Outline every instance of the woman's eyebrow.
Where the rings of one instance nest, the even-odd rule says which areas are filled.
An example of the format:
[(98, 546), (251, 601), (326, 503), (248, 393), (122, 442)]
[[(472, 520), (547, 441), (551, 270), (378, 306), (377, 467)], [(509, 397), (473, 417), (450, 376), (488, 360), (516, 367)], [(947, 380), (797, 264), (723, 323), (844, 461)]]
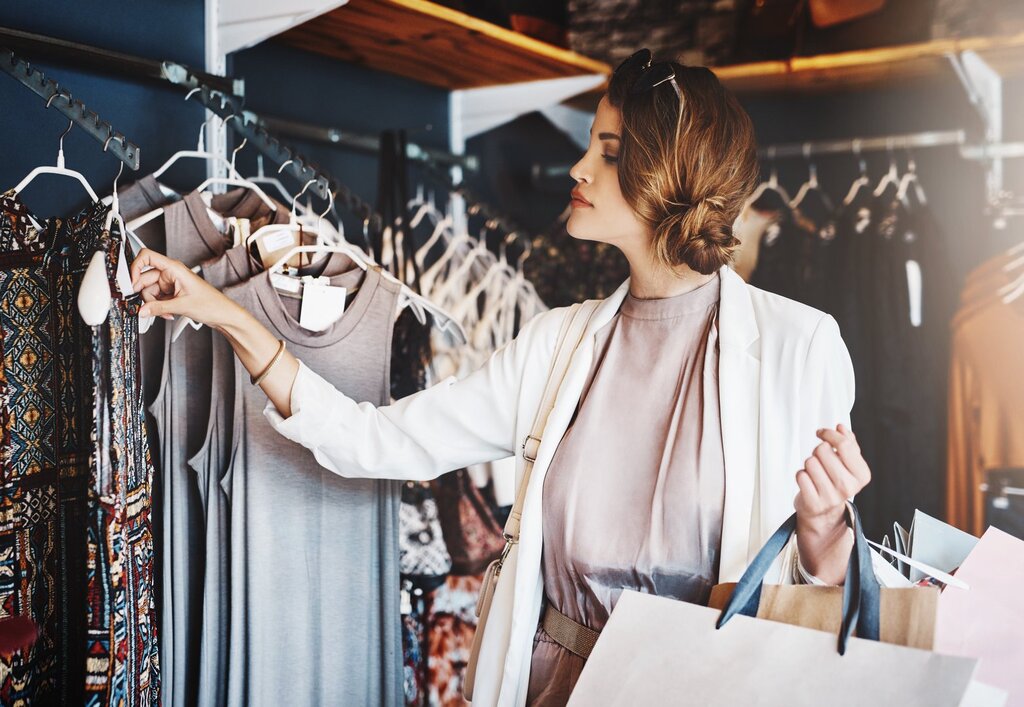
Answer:
[(614, 133), (603, 132), (598, 135), (599, 139), (604, 140), (608, 140), (612, 139), (621, 141), (620, 136)]

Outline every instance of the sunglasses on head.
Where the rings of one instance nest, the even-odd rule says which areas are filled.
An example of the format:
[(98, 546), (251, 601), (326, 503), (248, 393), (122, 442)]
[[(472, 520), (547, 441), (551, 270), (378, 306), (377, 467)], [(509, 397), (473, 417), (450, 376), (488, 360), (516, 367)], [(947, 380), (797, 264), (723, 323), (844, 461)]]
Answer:
[(644, 48), (636, 52), (619, 64), (614, 73), (640, 71), (640, 74), (631, 87), (631, 94), (638, 94), (652, 89), (664, 83), (670, 82), (677, 96), (681, 98), (681, 92), (675, 78), (675, 70), (671, 63), (667, 62), (652, 63), (652, 55), (649, 49)]

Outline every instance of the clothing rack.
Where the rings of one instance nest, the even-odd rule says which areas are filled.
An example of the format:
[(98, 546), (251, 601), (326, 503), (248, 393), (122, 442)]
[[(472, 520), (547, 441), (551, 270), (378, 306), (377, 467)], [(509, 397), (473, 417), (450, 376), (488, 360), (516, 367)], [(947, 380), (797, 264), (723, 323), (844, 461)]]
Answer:
[(352, 209), (372, 212), (372, 208), (341, 185), (328, 174), (288, 145), (284, 144), (266, 130), (259, 116), (250, 111), (244, 110), (238, 98), (201, 83), (196, 95), (206, 108), (223, 119), (229, 127), (276, 164), (284, 165), (284, 169), (304, 184), (311, 182), (310, 189), (323, 199), (327, 199), (329, 193), (337, 191), (337, 200)]
[(129, 140), (121, 133), (114, 130), (111, 124), (103, 120), (94, 112), (87, 109), (83, 102), (76, 100), (68, 90), (63, 88), (55, 81), (46, 77), (43, 73), (15, 55), (10, 49), (0, 46), (0, 68), (38, 95), (46, 102), (46, 108), (52, 106), (104, 146), (103, 150), (108, 151), (133, 170), (138, 170), (140, 161), (140, 148)]
[(771, 160), (778, 158), (803, 157), (825, 154), (856, 153), (870, 151), (935, 147), (962, 146), (966, 144), (966, 132), (961, 130), (933, 131), (873, 137), (777, 144), (761, 147), (758, 151), (758, 158)]
[[(479, 199), (461, 183), (457, 183), (449, 174), (449, 168), (459, 166), (476, 171), (479, 167), (479, 160), (473, 155), (453, 155), (446, 152), (425, 148), (409, 143), (407, 155), (418, 162), (425, 174), (447, 191), (460, 195), (469, 204), (466, 209), (468, 215), (480, 215), (486, 219), (488, 228), (498, 228), (518, 238), (523, 229)], [(320, 126), (294, 121), (265, 117), (261, 118), (248, 111), (244, 111), (247, 121), (266, 127), (277, 133), (317, 142), (367, 151), (378, 151), (379, 139), (358, 136), (341, 131), (335, 128)], [(239, 123), (235, 120), (234, 127)]]
[[(228, 126), (267, 157), (304, 184), (313, 181), (309, 188), (325, 200), (331, 193), (336, 203), (379, 225), (381, 217), (372, 206), (361, 199), (320, 167), (274, 136), (272, 132), (351, 149), (374, 152), (379, 149), (379, 138), (278, 118), (263, 117), (243, 108), (244, 80), (202, 72), (176, 62), (149, 59), (80, 43), (0, 26), (0, 47), (13, 47), (38, 59), (45, 59), (87, 67), (112, 75), (147, 80), (192, 90), (205, 107), (222, 118)], [(135, 171), (139, 166), (139, 148), (76, 101), (65, 91), (4, 49), (0, 56), (0, 65), (46, 100), (57, 94), (67, 100), (53, 99), (52, 105), (80, 125)], [(489, 228), (499, 228), (517, 236), (522, 230), (505, 217), (486, 205), (448, 175), (448, 167), (460, 167), (474, 171), (480, 169), (477, 156), (456, 154), (408, 143), (408, 156), (422, 165), (426, 174), (450, 191), (460, 195), (468, 202), (467, 213), (486, 217)]]
[(170, 83), (192, 88), (202, 84), (217, 90), (240, 96), (244, 95), (244, 80), (207, 73), (174, 62), (149, 59), (67, 40), (0, 26), (0, 46), (31, 56), (33, 61), (47, 60), (72, 65), (77, 68), (84, 67), (110, 75)]
[[(268, 128), (279, 134), (310, 141), (330, 144), (340, 147), (374, 153), (379, 150), (379, 138), (375, 136), (364, 136), (348, 132), (332, 127), (273, 117), (264, 117), (261, 122)], [(423, 147), (410, 142), (407, 147), (407, 157), (415, 161), (432, 162), (450, 167), (457, 166), (474, 171), (479, 170), (479, 159), (472, 155), (460, 155), (436, 149)]]

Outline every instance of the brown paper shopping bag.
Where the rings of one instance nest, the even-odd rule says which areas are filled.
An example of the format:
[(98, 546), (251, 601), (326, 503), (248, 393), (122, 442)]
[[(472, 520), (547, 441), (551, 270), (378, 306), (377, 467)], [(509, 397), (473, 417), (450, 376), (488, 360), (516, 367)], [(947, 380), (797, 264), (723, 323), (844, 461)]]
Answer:
[[(842, 587), (825, 587), (805, 585), (764, 585), (756, 617), (836, 634), (840, 632), (843, 591)], [(880, 642), (928, 650), (933, 649), (939, 592), (938, 587), (906, 587), (902, 588), (881, 588), (880, 603)], [(714, 586), (708, 607), (720, 610), (725, 608), (736, 584), (728, 583)]]

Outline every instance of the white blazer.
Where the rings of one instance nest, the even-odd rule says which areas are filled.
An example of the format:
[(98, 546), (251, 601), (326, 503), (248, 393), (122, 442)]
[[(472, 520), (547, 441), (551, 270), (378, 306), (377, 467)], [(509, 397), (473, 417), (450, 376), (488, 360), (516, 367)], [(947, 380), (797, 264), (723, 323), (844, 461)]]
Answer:
[[(816, 429), (848, 423), (854, 399), (854, 370), (834, 318), (820, 311), (746, 284), (730, 267), (722, 267), (719, 315), (719, 382), (726, 481), (719, 582), (736, 581), (767, 538), (792, 513), (797, 487), (794, 476), (818, 443)], [(427, 480), (457, 468), (516, 455), (518, 481), (523, 471), (522, 445), (534, 420), (566, 307), (535, 316), (514, 340), (493, 354), (486, 364), (463, 380), (450, 378), (384, 408), (353, 401), (301, 364), (291, 395), (292, 416), (284, 420), (269, 402), (264, 413), (282, 435), (310, 449), (324, 467), (343, 476)], [(493, 603), (479, 663), (474, 704), (519, 707), (525, 705), (533, 644), (542, 605), (542, 488), (549, 462), (573, 415), (594, 356), (596, 332), (613, 318), (629, 289), (628, 279), (614, 294), (599, 304), (563, 381), (541, 443), (525, 499), (520, 542), (507, 561)]]

